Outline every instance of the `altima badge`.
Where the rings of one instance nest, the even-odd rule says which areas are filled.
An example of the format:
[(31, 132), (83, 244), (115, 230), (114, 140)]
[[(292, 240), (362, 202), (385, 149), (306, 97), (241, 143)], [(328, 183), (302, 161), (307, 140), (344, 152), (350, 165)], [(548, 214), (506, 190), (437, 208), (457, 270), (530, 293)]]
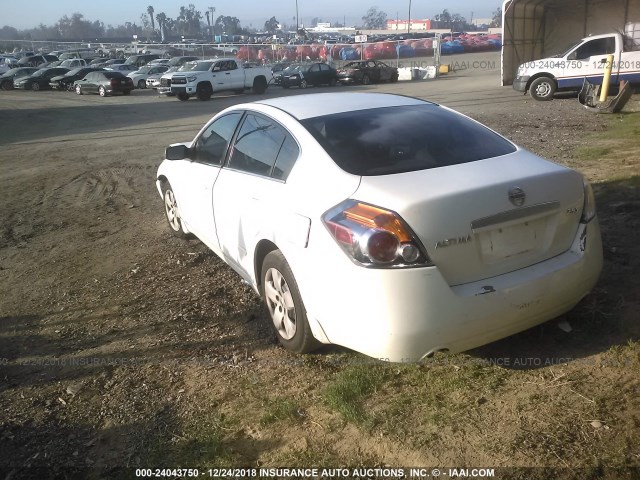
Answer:
[(526, 194), (521, 188), (517, 187), (512, 187), (508, 193), (508, 197), (511, 203), (515, 206), (519, 207), (524, 205), (526, 198)]

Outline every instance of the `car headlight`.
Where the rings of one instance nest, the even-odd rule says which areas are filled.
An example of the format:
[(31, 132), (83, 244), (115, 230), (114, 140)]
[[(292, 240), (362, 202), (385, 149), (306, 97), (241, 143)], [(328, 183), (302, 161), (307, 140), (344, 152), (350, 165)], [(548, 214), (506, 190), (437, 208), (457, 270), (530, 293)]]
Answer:
[(581, 223), (589, 223), (596, 215), (596, 209), (595, 198), (593, 193), (593, 189), (588, 181), (584, 180), (584, 202), (582, 215), (581, 219)]
[(190, 76), (186, 78), (189, 83), (194, 82), (197, 80), (197, 76)]

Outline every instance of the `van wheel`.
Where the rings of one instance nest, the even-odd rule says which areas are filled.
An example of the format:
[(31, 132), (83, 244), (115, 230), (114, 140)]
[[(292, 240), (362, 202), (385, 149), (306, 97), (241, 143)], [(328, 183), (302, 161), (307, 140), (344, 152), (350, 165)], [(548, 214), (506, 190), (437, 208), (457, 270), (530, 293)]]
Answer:
[(189, 96), (186, 92), (182, 92), (178, 94), (177, 93), (177, 98), (181, 101), (185, 101), (189, 100)]
[(557, 89), (555, 81), (551, 78), (547, 77), (539, 77), (532, 82), (529, 89), (532, 98), (538, 101), (548, 101), (552, 100), (555, 93)]

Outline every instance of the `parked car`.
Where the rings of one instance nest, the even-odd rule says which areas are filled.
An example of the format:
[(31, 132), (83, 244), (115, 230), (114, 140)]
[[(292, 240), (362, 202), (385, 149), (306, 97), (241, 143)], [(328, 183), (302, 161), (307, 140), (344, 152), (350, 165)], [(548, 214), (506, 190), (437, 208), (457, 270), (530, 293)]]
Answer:
[(97, 71), (103, 71), (103, 69), (97, 69), (90, 67), (84, 67), (71, 70), (65, 74), (51, 78), (49, 85), (52, 89), (74, 91), (74, 84), (76, 80), (80, 80), (85, 78), (87, 74)]
[[(50, 68), (62, 66), (63, 61), (59, 60), (54, 61), (41, 64), (36, 67), (39, 69)], [(69, 68), (71, 67), (66, 67)]]
[(10, 69), (14, 68), (14, 65), (17, 65), (17, 59), (11, 56), (6, 56), (2, 55), (1, 57), (0, 55), (0, 75), (5, 73), (9, 71)]
[(341, 83), (360, 83), (366, 85), (371, 83), (388, 82), (394, 82), (398, 80), (398, 69), (390, 66), (383, 62), (375, 60), (367, 60), (363, 61), (356, 61), (348, 63), (337, 71), (338, 78)]
[(282, 80), (282, 85), (285, 89), (296, 85), (300, 88), (305, 88), (310, 85), (318, 86), (323, 84), (332, 86), (336, 85), (338, 80), (337, 71), (332, 67), (323, 63), (314, 63), (310, 64), (296, 64), (288, 67), (283, 71)]
[(41, 64), (59, 60), (58, 57), (51, 55), (33, 55), (31, 56), (26, 56), (18, 60), (17, 65), (21, 67), (33, 67), (38, 66)]
[(580, 173), (534, 155), (468, 117), (440, 105), (405, 96), (370, 93), (329, 93), (267, 99), (228, 107), (210, 120), (191, 142), (170, 145), (155, 177), (170, 229), (175, 235), (195, 234), (262, 296), (281, 345), (294, 352), (308, 352), (322, 343), (342, 345), (375, 358), (398, 362), (420, 361), (438, 351), (460, 352), (500, 339), (564, 314), (580, 301), (596, 283), (602, 267), (602, 245), (592, 189)]
[(75, 81), (74, 86), (75, 92), (79, 95), (87, 93), (96, 93), (103, 97), (115, 93), (121, 93), (125, 95), (129, 95), (134, 88), (132, 80), (120, 72), (106, 70), (104, 71), (91, 71), (84, 79)]
[(16, 67), (18, 68), (13, 68), (8, 71), (0, 76), (0, 87), (4, 90), (12, 90), (14, 87), (14, 82), (20, 78), (27, 77), (39, 70), (35, 67)]
[(273, 81), (274, 85), (282, 85), (282, 76), (285, 69), (290, 66), (290, 62), (280, 62), (272, 65), (271, 68), (273, 75)]
[(138, 70), (138, 67), (134, 65), (128, 64), (113, 64), (105, 67), (107, 70), (119, 72), (123, 73), (124, 75), (128, 75), (129, 73), (134, 72)]
[(133, 83), (137, 88), (142, 89), (146, 88), (146, 81), (149, 76), (154, 75), (161, 75), (166, 72), (170, 67), (166, 65), (148, 65), (142, 67), (138, 70), (134, 72), (129, 73), (127, 76), (132, 79)]
[(87, 66), (87, 62), (83, 59), (79, 58), (74, 58), (76, 59), (71, 59), (63, 60), (60, 66), (65, 67), (72, 69), (76, 68), (85, 67)]
[(191, 70), (197, 66), (198, 61), (190, 61), (179, 66), (172, 66), (163, 74), (150, 76), (147, 80), (147, 88), (153, 88), (161, 95), (172, 96), (171, 89), (171, 79), (174, 73), (179, 72), (186, 72)]
[(51, 68), (39, 69), (31, 75), (27, 77), (23, 77), (16, 81), (14, 81), (14, 88), (20, 89), (37, 91), (43, 89), (48, 89), (51, 78), (67, 73), (70, 69), (62, 67), (55, 67)]
[(140, 55), (132, 55), (126, 59), (124, 63), (128, 65), (132, 65), (137, 67), (136, 69), (145, 65), (151, 61), (160, 58), (161, 56), (157, 54), (142, 54)]
[(170, 61), (170, 59), (166, 58), (160, 58), (152, 60), (146, 65), (164, 65), (169, 63)]

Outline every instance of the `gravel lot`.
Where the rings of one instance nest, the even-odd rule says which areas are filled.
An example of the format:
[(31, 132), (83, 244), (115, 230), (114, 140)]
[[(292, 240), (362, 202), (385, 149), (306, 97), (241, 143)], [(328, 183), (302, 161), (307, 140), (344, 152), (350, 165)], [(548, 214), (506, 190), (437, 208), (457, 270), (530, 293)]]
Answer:
[[(0, 183), (3, 193), (0, 246), (0, 453), (0, 477), (27, 478), (34, 472), (24, 467), (45, 468), (46, 475), (88, 467), (94, 476), (116, 477), (117, 469), (178, 465), (162, 463), (170, 450), (188, 460), (193, 448), (207, 446), (213, 464), (280, 465), (290, 459), (322, 463), (322, 458), (289, 455), (314, 450), (310, 445), (333, 444), (335, 458), (362, 463), (452, 465), (469, 464), (539, 466), (552, 461), (561, 467), (571, 459), (464, 449), (459, 444), (483, 440), (481, 434), (459, 433), (421, 450), (339, 422), (328, 410), (317, 406), (322, 384), (337, 369), (329, 360), (351, 354), (339, 348), (328, 348), (303, 359), (286, 354), (276, 343), (258, 297), (197, 240), (179, 241), (171, 236), (165, 224), (161, 200), (154, 186), (155, 173), (168, 143), (190, 140), (208, 119), (226, 106), (267, 97), (304, 93), (271, 87), (265, 95), (220, 95), (207, 102), (160, 98), (150, 91), (135, 91), (128, 97), (102, 97), (50, 92), (0, 92)], [(585, 112), (572, 96), (541, 104), (499, 85), (499, 54), (456, 56), (457, 71), (437, 81), (310, 89), (306, 93), (340, 90), (390, 92), (433, 100), (470, 115), (533, 152), (582, 170), (592, 182), (639, 172), (637, 160), (602, 166), (598, 161), (577, 163), (574, 151), (591, 136), (605, 130), (608, 119)], [(260, 417), (277, 391), (306, 405), (294, 429), (260, 426)], [(610, 348), (611, 340), (603, 346), (571, 346), (571, 353), (582, 358)], [(535, 350), (541, 330), (519, 336), (519, 345)], [(205, 425), (204, 438), (219, 437), (221, 448), (196, 436)], [(617, 259), (629, 266), (631, 251), (617, 251)], [(637, 307), (637, 296), (626, 298), (626, 308)], [(499, 415), (512, 415), (515, 425), (519, 412), (504, 409)], [(616, 301), (607, 297), (604, 308)]]

